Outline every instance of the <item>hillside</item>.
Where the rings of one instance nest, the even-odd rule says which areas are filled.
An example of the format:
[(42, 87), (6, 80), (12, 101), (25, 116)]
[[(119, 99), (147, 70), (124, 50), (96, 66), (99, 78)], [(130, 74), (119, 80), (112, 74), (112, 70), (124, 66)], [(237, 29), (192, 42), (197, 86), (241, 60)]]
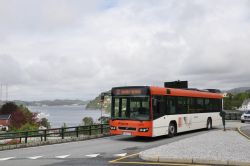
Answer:
[(225, 91), (228, 93), (234, 94), (243, 93), (248, 91), (249, 92), (250, 91), (250, 87), (238, 87), (240, 88), (235, 88)]
[[(103, 106), (103, 108), (107, 113), (111, 112), (111, 96), (105, 96), (104, 101), (102, 106), (101, 103), (101, 94), (100, 94), (94, 99), (89, 101), (86, 106), (86, 109), (90, 110), (94, 110), (101, 109)], [(109, 92), (104, 92), (107, 93), (111, 93)]]
[(85, 105), (89, 102), (88, 101), (76, 100), (61, 100), (58, 99), (54, 100), (50, 100), (34, 101), (27, 101), (15, 100), (11, 102), (15, 102), (17, 105), (32, 106), (55, 106), (72, 105)]

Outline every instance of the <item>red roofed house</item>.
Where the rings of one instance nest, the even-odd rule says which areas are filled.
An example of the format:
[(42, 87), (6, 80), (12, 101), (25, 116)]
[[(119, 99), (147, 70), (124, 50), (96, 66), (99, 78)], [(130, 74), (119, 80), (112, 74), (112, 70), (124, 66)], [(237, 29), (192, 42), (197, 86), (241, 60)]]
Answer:
[(10, 114), (8, 115), (0, 115), (0, 130), (4, 130), (2, 129), (8, 130), (8, 126), (10, 125), (10, 119), (11, 115)]

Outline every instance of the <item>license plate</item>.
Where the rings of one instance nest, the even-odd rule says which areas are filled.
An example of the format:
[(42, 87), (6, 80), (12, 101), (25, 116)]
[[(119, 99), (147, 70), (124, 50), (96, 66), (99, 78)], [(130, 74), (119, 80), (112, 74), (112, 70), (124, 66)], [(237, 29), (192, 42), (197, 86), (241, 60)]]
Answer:
[(131, 136), (131, 133), (129, 132), (123, 132), (123, 135), (126, 135)]

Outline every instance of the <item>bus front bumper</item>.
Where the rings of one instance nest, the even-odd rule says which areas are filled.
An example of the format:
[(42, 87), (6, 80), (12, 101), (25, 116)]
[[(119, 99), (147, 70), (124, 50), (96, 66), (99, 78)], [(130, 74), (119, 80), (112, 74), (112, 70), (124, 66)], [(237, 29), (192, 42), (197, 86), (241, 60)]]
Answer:
[(123, 120), (110, 120), (110, 133), (113, 135), (122, 135), (137, 136), (152, 137), (152, 122), (150, 121), (141, 121)]

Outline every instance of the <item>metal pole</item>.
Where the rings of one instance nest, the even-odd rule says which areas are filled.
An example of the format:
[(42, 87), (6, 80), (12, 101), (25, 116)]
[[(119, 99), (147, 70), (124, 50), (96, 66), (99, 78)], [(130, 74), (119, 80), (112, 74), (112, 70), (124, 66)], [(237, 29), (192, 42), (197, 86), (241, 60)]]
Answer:
[(101, 101), (100, 99), (101, 105), (101, 118), (100, 116), (101, 123), (102, 125), (102, 119), (103, 121), (102, 114), (103, 107), (104, 101), (104, 94), (101, 94)]
[(79, 127), (76, 127), (76, 137), (79, 137)]
[(8, 101), (8, 84), (6, 84), (6, 104)]
[(29, 131), (25, 132), (25, 143), (29, 142), (28, 141), (28, 132)]
[(47, 130), (45, 128), (44, 133), (44, 141), (47, 141)]
[(102, 123), (102, 112), (103, 106), (103, 102), (101, 102), (101, 116), (100, 121), (101, 119), (101, 125)]
[(0, 101), (2, 101), (2, 84), (1, 82), (1, 86), (0, 97)]
[(61, 128), (62, 135), (62, 139), (64, 139), (64, 127)]

